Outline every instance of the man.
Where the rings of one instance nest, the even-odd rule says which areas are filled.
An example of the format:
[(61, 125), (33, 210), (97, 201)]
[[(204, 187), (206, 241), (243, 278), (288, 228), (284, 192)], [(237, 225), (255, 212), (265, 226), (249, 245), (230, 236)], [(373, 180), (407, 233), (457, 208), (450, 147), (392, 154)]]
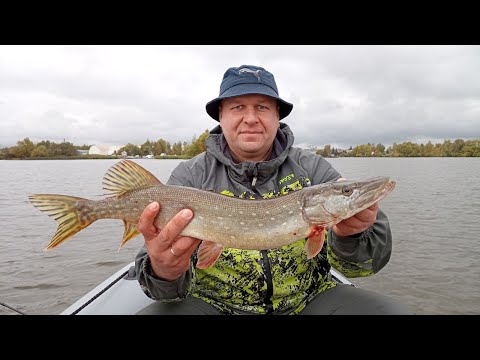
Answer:
[[(376, 204), (352, 217), (339, 223), (329, 230), (327, 240), (319, 255), (308, 260), (303, 250), (305, 239), (277, 249), (267, 250), (245, 250), (226, 248), (213, 266), (206, 269), (196, 269), (196, 250), (201, 240), (178, 236), (195, 214), (189, 209), (182, 210), (162, 229), (157, 229), (152, 221), (161, 209), (155, 201), (145, 209), (137, 226), (145, 238), (145, 245), (136, 257), (137, 278), (144, 292), (150, 297), (159, 301), (144, 309), (140, 314), (350, 314), (408, 313), (407, 309), (391, 299), (348, 285), (338, 285), (329, 278), (329, 270), (332, 265), (348, 277), (372, 275), (383, 268), (390, 258), (392, 243), (391, 231), (387, 217)], [(206, 142), (207, 151), (178, 165), (169, 178), (168, 184), (193, 187), (244, 198), (266, 198), (285, 195), (290, 191), (325, 182), (339, 180), (340, 174), (321, 156), (293, 147), (294, 137), (289, 127), (280, 121), (291, 113), (293, 105), (280, 98), (274, 76), (262, 67), (244, 65), (226, 70), (221, 84), (219, 97), (206, 104), (207, 113), (221, 124), (211, 131)]]

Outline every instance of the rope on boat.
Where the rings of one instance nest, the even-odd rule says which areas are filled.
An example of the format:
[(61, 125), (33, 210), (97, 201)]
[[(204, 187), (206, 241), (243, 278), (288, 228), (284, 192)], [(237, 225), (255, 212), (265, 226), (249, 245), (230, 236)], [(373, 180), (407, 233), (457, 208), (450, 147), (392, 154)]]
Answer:
[(116, 283), (128, 274), (129, 270), (128, 270), (123, 273), (106, 287), (94, 296), (88, 301), (76, 310), (69, 315), (75, 315), (91, 303), (102, 294), (105, 292)]
[(26, 314), (6, 304), (2, 302), (0, 302), (0, 306), (1, 305), (15, 312), (16, 312), (21, 315), (26, 315)]

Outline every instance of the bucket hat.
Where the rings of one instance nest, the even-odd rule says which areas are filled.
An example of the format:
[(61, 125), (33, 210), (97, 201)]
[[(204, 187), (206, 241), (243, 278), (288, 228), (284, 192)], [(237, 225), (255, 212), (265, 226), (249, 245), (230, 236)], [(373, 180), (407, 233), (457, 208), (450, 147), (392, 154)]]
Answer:
[(219, 96), (206, 104), (206, 112), (214, 119), (219, 121), (219, 113), (218, 106), (221, 100), (227, 98), (250, 94), (260, 94), (269, 96), (277, 99), (279, 106), (279, 114), (280, 120), (289, 115), (293, 108), (293, 104), (287, 102), (280, 98), (276, 83), (273, 74), (261, 67), (250, 65), (241, 65), (243, 66), (229, 68), (225, 73), (221, 82)]

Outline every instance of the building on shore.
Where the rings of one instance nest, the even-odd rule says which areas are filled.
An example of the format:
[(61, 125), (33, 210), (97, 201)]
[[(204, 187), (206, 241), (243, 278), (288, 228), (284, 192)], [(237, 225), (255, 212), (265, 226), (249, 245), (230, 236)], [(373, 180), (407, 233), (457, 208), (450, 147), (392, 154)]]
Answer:
[(117, 146), (104, 144), (100, 144), (98, 145), (92, 145), (89, 150), (88, 153), (90, 155), (112, 155), (116, 152), (121, 148), (121, 146)]

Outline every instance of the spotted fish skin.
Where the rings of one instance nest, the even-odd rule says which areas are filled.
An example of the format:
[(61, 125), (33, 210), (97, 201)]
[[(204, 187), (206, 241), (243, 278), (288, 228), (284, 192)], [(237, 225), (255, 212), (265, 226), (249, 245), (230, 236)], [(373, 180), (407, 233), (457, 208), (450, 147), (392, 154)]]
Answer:
[(161, 203), (161, 210), (154, 222), (157, 228), (163, 228), (174, 215), (184, 208), (190, 208), (195, 215), (180, 235), (193, 237), (203, 240), (198, 251), (200, 263), (196, 267), (204, 268), (213, 265), (224, 247), (255, 250), (271, 249), (287, 245), (303, 238), (308, 238), (305, 248), (310, 259), (322, 249), (324, 238), (324, 231), (344, 219), (352, 216), (387, 196), (395, 188), (395, 182), (386, 177), (378, 177), (360, 181), (345, 181), (331, 182), (312, 186), (276, 198), (255, 200), (234, 198), (209, 191), (188, 187), (162, 184), (155, 176), (133, 161), (123, 160), (110, 168), (102, 181), (108, 197), (97, 201), (70, 196), (53, 194), (34, 194), (29, 197), (32, 204), (59, 222), (57, 231), (45, 250), (54, 248), (95, 221), (101, 219), (122, 219), (126, 229), (120, 246), (140, 233), (137, 228), (139, 217), (147, 205), (154, 201)]

